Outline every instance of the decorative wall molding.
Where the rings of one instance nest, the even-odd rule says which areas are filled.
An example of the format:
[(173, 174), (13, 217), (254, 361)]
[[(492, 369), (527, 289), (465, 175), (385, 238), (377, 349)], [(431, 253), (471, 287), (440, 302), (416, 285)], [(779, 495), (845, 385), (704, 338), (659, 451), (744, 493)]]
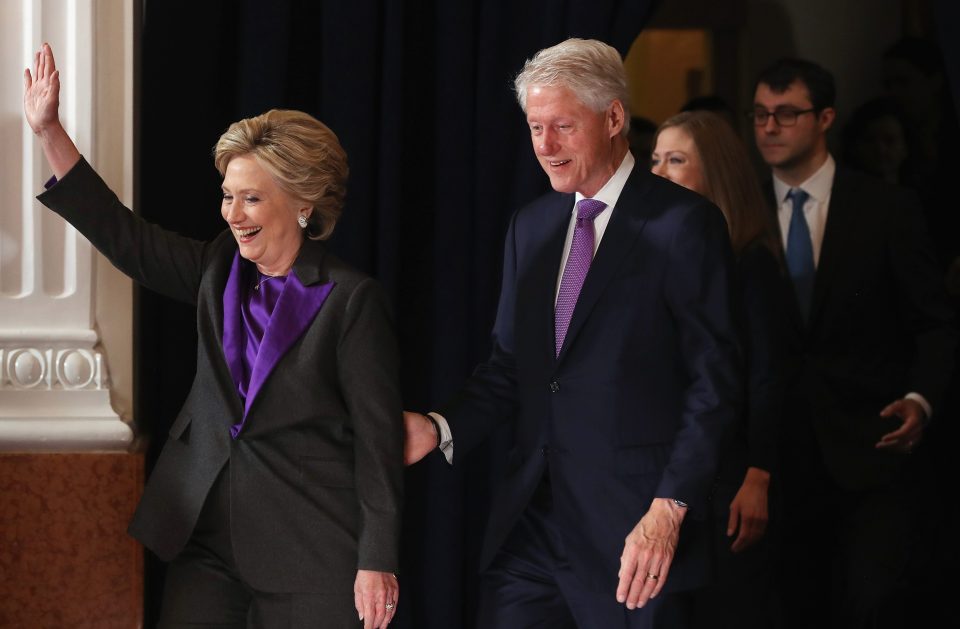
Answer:
[[(23, 118), (20, 90), (4, 90), (0, 95), (0, 141), (7, 163), (17, 165), (13, 172), (0, 172), (0, 451), (127, 449), (133, 440), (133, 432), (111, 405), (111, 378), (95, 320), (97, 284), (96, 253), (88, 241), (56, 215), (42, 207), (34, 198), (50, 174), (38, 144)], [(133, 59), (133, 10), (125, 4), (106, 0), (13, 0), (0, 4), (0, 69), (33, 67), (34, 54), (45, 41), (53, 45), (61, 75), (61, 120), (87, 160), (96, 167), (124, 173), (120, 196), (132, 189), (132, 169), (128, 169), (129, 147), (105, 144), (107, 137), (132, 146), (132, 135), (115, 133), (116, 112), (123, 111), (123, 128), (132, 130), (132, 63), (125, 65), (122, 77), (103, 71), (105, 55)], [(20, 123), (19, 134), (5, 132), (7, 121)], [(98, 135), (98, 117), (111, 123)], [(127, 316), (132, 320), (132, 305), (126, 305)], [(123, 303), (113, 310), (124, 311)]]
[(4, 348), (0, 345), (0, 391), (9, 390), (77, 391), (86, 390), (105, 390), (109, 388), (103, 355), (99, 352), (85, 347), (56, 347), (50, 346), (12, 347)]
[(126, 450), (134, 438), (132, 430), (114, 411), (110, 403), (109, 379), (104, 355), (94, 345), (95, 338), (78, 338), (86, 335), (66, 335), (74, 338), (58, 338), (51, 336), (40, 338), (23, 336), (16, 339), (0, 339), (0, 451)]

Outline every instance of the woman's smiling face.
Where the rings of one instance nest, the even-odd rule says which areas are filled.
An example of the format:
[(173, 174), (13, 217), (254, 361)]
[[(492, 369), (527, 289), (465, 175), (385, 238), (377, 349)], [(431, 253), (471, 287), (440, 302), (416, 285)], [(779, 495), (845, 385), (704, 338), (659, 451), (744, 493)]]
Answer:
[(292, 266), (302, 244), (304, 236), (303, 231), (298, 224), (298, 218), (301, 214), (308, 217), (312, 209), (280, 188), (266, 169), (251, 155), (242, 155), (231, 159), (226, 169), (222, 186), (223, 196), (221, 212), (238, 243), (241, 256), (257, 265), (261, 272), (271, 275), (285, 275)]
[(704, 170), (702, 162), (694, 140), (687, 131), (680, 127), (675, 126), (662, 129), (657, 137), (656, 145), (651, 155), (651, 171), (655, 174), (670, 180), (702, 195), (707, 194)]

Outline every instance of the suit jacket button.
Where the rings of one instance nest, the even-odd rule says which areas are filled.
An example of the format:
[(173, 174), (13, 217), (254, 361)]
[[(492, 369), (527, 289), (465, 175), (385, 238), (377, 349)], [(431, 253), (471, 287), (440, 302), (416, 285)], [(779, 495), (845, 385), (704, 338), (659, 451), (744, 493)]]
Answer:
[(559, 392), (560, 388), (559, 383), (555, 381), (551, 381), (549, 385), (550, 390), (553, 394)]

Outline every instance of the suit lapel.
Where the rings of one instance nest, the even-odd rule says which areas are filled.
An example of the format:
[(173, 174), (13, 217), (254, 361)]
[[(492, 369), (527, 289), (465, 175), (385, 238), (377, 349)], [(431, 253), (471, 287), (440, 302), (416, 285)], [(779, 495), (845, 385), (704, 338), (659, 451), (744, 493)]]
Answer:
[(200, 331), (199, 342), (205, 344), (210, 363), (217, 372), (217, 381), (224, 383), (225, 396), (230, 406), (230, 417), (239, 417), (242, 412), (242, 403), (236, 385), (230, 387), (228, 383), (234, 383), (234, 367), (228, 364), (226, 348), (228, 337), (230, 343), (237, 343), (239, 313), (239, 297), (232, 296), (240, 289), (241, 278), (233, 268), (239, 265), (239, 257), (233, 237), (229, 231), (219, 238), (229, 239), (221, 248), (219, 241), (210, 246), (215, 253), (211, 257), (212, 261), (209, 270), (210, 281), (202, 284), (202, 293), (198, 301), (199, 312), (203, 314), (205, 307), (206, 320), (200, 320), (203, 327)]
[(334, 287), (335, 282), (320, 283), (319, 264), (323, 254), (319, 244), (306, 240), (292, 271), (287, 278), (262, 339), (255, 363), (251, 371), (244, 412), (246, 416), (264, 384), (280, 360), (310, 325)]
[(542, 347), (544, 352), (548, 352), (552, 362), (555, 352), (555, 319), (554, 312), (557, 284), (560, 271), (559, 265), (564, 252), (564, 247), (574, 203), (574, 194), (561, 194), (555, 203), (546, 208), (543, 217), (537, 222), (543, 226), (546, 237), (544, 244), (536, 254), (518, 297), (518, 312), (528, 311), (534, 313), (526, 332), (538, 336), (537, 347)]
[(632, 247), (646, 222), (646, 218), (643, 212), (642, 198), (646, 191), (645, 176), (652, 176), (635, 166), (613, 210), (602, 240), (585, 279), (575, 306), (567, 333), (557, 361), (563, 360), (569, 348), (588, 318), (590, 313), (609, 282), (616, 274), (621, 265), (623, 259)]
[(224, 358), (235, 386), (235, 391), (239, 391), (244, 379), (244, 372), (242, 356), (244, 352), (242, 319), (240, 307), (243, 296), (243, 268), (238, 250), (234, 256), (221, 301), (222, 309), (220, 316), (214, 316), (215, 320), (222, 321), (222, 343)]
[(851, 237), (855, 232), (857, 208), (856, 200), (846, 185), (842, 170), (838, 168), (834, 179), (820, 254), (816, 272), (811, 303), (809, 327), (813, 328), (837, 275), (845, 251), (850, 252)]

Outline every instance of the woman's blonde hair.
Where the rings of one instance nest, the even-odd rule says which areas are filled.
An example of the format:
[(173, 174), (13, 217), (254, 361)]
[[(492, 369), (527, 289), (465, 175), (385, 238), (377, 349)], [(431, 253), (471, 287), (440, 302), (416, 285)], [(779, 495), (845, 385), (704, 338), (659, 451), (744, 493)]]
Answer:
[(710, 111), (697, 110), (680, 113), (664, 121), (658, 129), (652, 141), (655, 147), (660, 133), (669, 128), (675, 127), (683, 130), (690, 136), (699, 154), (703, 167), (704, 195), (720, 208), (726, 218), (733, 250), (738, 255), (751, 243), (760, 242), (779, 258), (779, 250), (757, 176), (752, 166), (744, 145), (729, 123), (720, 116)]
[(267, 170), (278, 185), (290, 195), (311, 205), (313, 211), (308, 220), (307, 235), (313, 239), (324, 240), (330, 237), (342, 212), (346, 191), (346, 184), (349, 172), (347, 156), (337, 137), (327, 126), (308, 114), (299, 111), (274, 109), (260, 115), (234, 122), (219, 139), (214, 150), (215, 165), (221, 176), (225, 175), (227, 165), (235, 156), (252, 155)]

